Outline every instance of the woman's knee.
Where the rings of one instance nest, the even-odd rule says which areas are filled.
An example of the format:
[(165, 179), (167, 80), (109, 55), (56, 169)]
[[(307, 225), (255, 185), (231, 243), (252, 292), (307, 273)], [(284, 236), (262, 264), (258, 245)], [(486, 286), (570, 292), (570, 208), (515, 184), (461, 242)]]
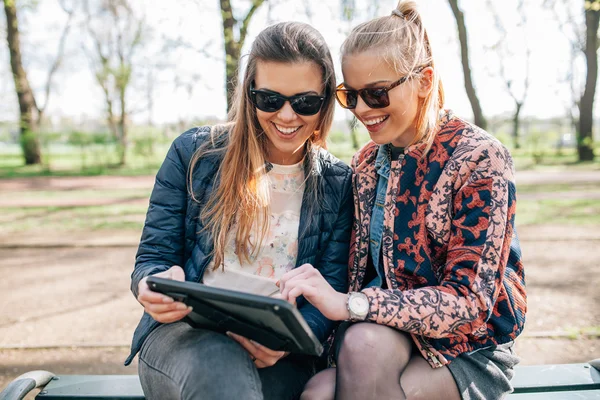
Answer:
[(356, 323), (348, 328), (342, 340), (338, 363), (344, 363), (344, 359), (372, 359), (376, 358), (379, 362), (388, 357), (396, 358), (400, 357), (408, 361), (412, 349), (411, 340), (406, 334), (389, 327), (372, 323)]
[(300, 400), (333, 400), (335, 396), (336, 375), (335, 368), (329, 368), (319, 373), (308, 381), (301, 395)]

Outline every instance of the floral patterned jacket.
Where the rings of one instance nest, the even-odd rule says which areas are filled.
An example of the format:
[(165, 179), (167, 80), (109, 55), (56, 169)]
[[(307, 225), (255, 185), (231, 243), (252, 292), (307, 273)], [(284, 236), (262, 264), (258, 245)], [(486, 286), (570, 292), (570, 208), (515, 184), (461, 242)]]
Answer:
[[(370, 309), (367, 320), (393, 327), (411, 334), (417, 347), (433, 368), (442, 367), (462, 353), (514, 340), (522, 330), (525, 322), (526, 302), (524, 275), (520, 249), (514, 225), (516, 202), (513, 162), (507, 149), (493, 137), (477, 127), (446, 112), (443, 117), (431, 149), (424, 155), (425, 145), (418, 144), (407, 147), (404, 159), (392, 163), (384, 210), (384, 225), (382, 250), (387, 289), (371, 288), (362, 290), (370, 300)], [(377, 176), (374, 164), (378, 149), (377, 143), (369, 142), (353, 157), (355, 217), (352, 235), (349, 268), (350, 289), (356, 291), (363, 287), (368, 258), (370, 217), (376, 192)]]

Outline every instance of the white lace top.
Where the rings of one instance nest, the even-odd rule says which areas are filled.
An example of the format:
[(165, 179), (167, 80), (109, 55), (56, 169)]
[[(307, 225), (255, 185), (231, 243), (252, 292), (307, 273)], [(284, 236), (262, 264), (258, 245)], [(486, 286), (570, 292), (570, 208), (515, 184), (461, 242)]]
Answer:
[[(203, 281), (206, 285), (268, 296), (278, 293), (279, 289), (275, 284), (282, 275), (294, 268), (297, 260), (299, 223), (304, 186), (304, 174), (301, 162), (293, 165), (275, 165), (267, 175), (270, 189), (270, 226), (259, 250), (257, 257), (250, 263), (245, 262), (241, 265), (235, 250), (235, 228), (230, 231), (224, 254), (224, 268), (213, 269), (213, 262), (209, 264), (204, 274)], [(254, 234), (250, 239), (254, 241)]]

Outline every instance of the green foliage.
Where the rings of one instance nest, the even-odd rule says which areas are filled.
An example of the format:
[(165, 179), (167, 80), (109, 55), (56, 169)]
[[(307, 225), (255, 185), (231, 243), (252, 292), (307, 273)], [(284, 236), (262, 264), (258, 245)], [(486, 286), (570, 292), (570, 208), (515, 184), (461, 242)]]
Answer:
[(67, 141), (69, 145), (78, 146), (84, 148), (92, 143), (92, 139), (90, 134), (78, 131), (73, 131), (69, 133)]
[(37, 148), (38, 137), (35, 132), (30, 131), (26, 131), (21, 134), (19, 138), (21, 149), (25, 155), (34, 153)]
[(535, 131), (528, 136), (528, 141), (532, 158), (535, 165), (541, 164), (543, 157), (543, 152), (540, 145), (541, 144), (542, 136), (539, 131)]
[(154, 156), (154, 138), (147, 136), (143, 136), (141, 137), (137, 137), (133, 139), (134, 148), (133, 149), (134, 153), (141, 156), (145, 158), (149, 158)]
[(348, 134), (342, 131), (332, 131), (328, 136), (328, 140), (331, 144), (335, 144), (337, 145), (346, 143), (349, 139)]
[(345, 21), (351, 21), (354, 19), (356, 6), (354, 0), (342, 0), (341, 4), (342, 10), (341, 15), (342, 13), (342, 19)]
[(501, 143), (507, 147), (511, 148), (513, 143), (513, 142), (510, 135), (509, 134), (504, 132), (494, 134), (494, 135)]
[[(590, 136), (586, 137), (582, 140), (579, 140), (579, 142), (581, 146), (590, 148), (594, 148), (594, 142), (592, 137)], [(600, 4), (599, 2), (598, 4)]]
[(599, 10), (600, 12), (600, 0), (586, 0), (584, 4), (584, 7), (586, 11), (590, 11), (589, 10), (598, 12)]

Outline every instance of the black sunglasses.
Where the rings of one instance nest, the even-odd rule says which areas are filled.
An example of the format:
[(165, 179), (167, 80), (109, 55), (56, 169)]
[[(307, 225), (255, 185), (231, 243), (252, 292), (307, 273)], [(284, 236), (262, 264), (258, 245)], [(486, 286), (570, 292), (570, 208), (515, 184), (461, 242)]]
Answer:
[(326, 98), (324, 95), (313, 95), (303, 94), (286, 97), (279, 93), (267, 90), (260, 90), (254, 89), (252, 85), (250, 88), (250, 98), (255, 107), (264, 112), (275, 112), (281, 109), (284, 105), (286, 101), (289, 101), (294, 112), (300, 115), (309, 116), (317, 114), (320, 110)]
[(336, 98), (339, 104), (344, 108), (349, 109), (353, 109), (357, 106), (358, 96), (360, 96), (368, 107), (376, 109), (377, 108), (383, 108), (389, 106), (390, 102), (388, 92), (392, 89), (404, 83), (411, 77), (421, 72), (426, 66), (422, 66), (413, 72), (401, 78), (397, 81), (385, 87), (365, 88), (359, 90), (345, 89), (343, 83), (337, 86), (336, 91)]

